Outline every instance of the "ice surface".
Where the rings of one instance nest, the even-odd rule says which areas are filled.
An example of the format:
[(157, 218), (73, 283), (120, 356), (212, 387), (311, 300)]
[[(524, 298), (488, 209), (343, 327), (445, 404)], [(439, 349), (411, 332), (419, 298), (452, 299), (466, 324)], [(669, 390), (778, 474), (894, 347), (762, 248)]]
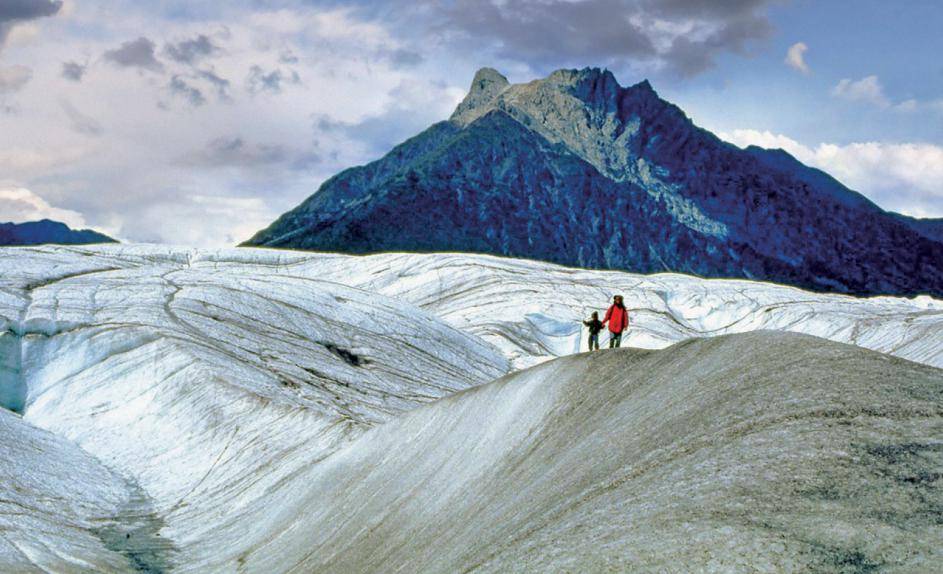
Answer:
[[(412, 255), (392, 254), (363, 257), (322, 256), (320, 260), (298, 265), (297, 272), (306, 273), (309, 266), (319, 275), (414, 303), (458, 327), (501, 348), (518, 369), (586, 347), (587, 330), (578, 322), (595, 310), (602, 316), (613, 294), (623, 294), (630, 313), (630, 328), (622, 346), (656, 349), (693, 337), (712, 336), (766, 329), (804, 333), (856, 345), (943, 368), (943, 302), (924, 296), (911, 299), (888, 297), (861, 298), (808, 292), (790, 287), (754, 281), (706, 279), (677, 274), (636, 275), (630, 273), (573, 269), (540, 262), (463, 254)], [(602, 331), (601, 344), (606, 345), (607, 330)], [(574, 325), (569, 331), (561, 325)]]
[(932, 484), (940, 469), (943, 371), (853, 347), (798, 334), (759, 332), (685, 342), (661, 351), (622, 350), (572, 355), (416, 409), (371, 431), (333, 458), (307, 470), (300, 481), (310, 488), (300, 499), (288, 486), (271, 494), (281, 511), (279, 533), (243, 557), (242, 562), (251, 572), (765, 572), (932, 571), (942, 558), (941, 494)]
[(122, 531), (124, 525), (114, 519), (132, 502), (133, 487), (92, 457), (67, 440), (32, 426), (8, 411), (0, 409), (0, 545), (0, 572), (29, 572), (33, 571), (66, 572), (79, 571), (120, 572), (132, 570), (133, 562), (123, 551), (127, 546), (114, 544), (100, 533)]
[[(0, 248), (0, 405), (24, 416), (3, 412), (0, 500), (28, 506), (28, 515), (2, 510), (0, 571), (29, 569), (86, 570), (275, 571), (374, 567), (387, 558), (406, 569), (409, 551), (432, 570), (453, 571), (475, 557), (486, 571), (504, 569), (536, 539), (530, 533), (494, 552), (454, 550), (465, 536), (493, 541), (477, 529), (497, 529), (494, 519), (520, 525), (524, 534), (541, 529), (529, 506), (504, 498), (521, 489), (523, 502), (537, 486), (508, 483), (518, 471), (562, 501), (581, 496), (554, 460), (573, 456), (562, 437), (549, 449), (526, 455), (547, 419), (607, 398), (621, 379), (606, 368), (594, 372), (587, 355), (563, 360), (471, 392), (467, 391), (517, 369), (585, 348), (583, 320), (617, 292), (624, 294), (633, 319), (627, 345), (657, 349), (694, 337), (767, 329), (798, 331), (855, 344), (935, 366), (943, 366), (943, 303), (927, 297), (855, 299), (754, 282), (578, 270), (519, 260), (461, 254), (349, 256), (259, 249), (200, 250), (160, 246)], [(584, 449), (600, 441), (590, 458), (629, 439), (601, 420), (576, 417), (557, 419)], [(700, 397), (694, 375), (677, 395), (659, 395), (666, 410)], [(558, 569), (581, 556), (549, 553), (530, 570)], [(880, 371), (887, 356), (868, 354), (868, 363), (893, 382), (924, 371)], [(672, 413), (651, 411), (642, 418), (621, 421), (644, 426)], [(629, 457), (652, 456), (671, 445), (654, 443)], [(773, 391), (754, 400), (768, 408), (782, 399)], [(903, 437), (922, 424), (939, 424), (934, 417), (892, 432)], [(626, 511), (641, 512), (629, 498), (611, 502)], [(453, 547), (434, 558), (438, 536)], [(769, 336), (753, 346), (786, 344)], [(533, 507), (554, 517), (554, 504)], [(571, 523), (549, 521), (547, 533)], [(387, 537), (394, 525), (403, 525), (402, 535)], [(696, 370), (701, 359), (685, 355)], [(619, 454), (610, 464), (629, 464)], [(587, 471), (573, 459), (575, 473)], [(491, 487), (510, 492), (486, 494)]]
[(409, 304), (316, 278), (278, 273), (278, 258), (264, 255), (250, 265), (222, 264), (195, 251), (169, 248), (115, 246), (111, 249), (26, 248), (1, 250), (4, 334), (0, 340), (3, 362), (0, 397), (6, 407), (23, 412), (26, 421), (74, 442), (109, 468), (140, 485), (164, 521), (163, 534), (186, 550), (193, 544), (209, 557), (233, 546), (222, 539), (218, 548), (206, 541), (222, 515), (259, 502), (268, 489), (297, 470), (327, 456), (371, 426), (418, 405), (498, 377), (508, 370), (507, 360), (487, 343), (457, 330)]

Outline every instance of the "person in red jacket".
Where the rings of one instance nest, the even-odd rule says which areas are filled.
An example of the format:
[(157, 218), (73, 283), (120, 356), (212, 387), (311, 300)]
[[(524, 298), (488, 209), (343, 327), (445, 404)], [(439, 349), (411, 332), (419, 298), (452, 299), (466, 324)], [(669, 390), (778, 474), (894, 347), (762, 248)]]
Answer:
[(608, 323), (610, 337), (609, 344), (609, 348), (617, 348), (621, 346), (622, 333), (628, 328), (628, 313), (623, 303), (623, 297), (620, 295), (614, 295), (614, 302), (609, 308), (602, 323), (604, 324)]

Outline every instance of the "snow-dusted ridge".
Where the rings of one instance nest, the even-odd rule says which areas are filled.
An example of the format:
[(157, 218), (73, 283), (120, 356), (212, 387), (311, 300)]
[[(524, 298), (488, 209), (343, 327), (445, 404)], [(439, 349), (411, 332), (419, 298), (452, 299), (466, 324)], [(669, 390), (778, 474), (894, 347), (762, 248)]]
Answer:
[[(597, 485), (664, 449), (681, 448), (679, 473), (709, 480), (730, 444), (695, 459), (682, 446), (712, 439), (726, 422), (679, 437), (656, 438), (641, 450), (620, 450), (638, 424), (696, 416), (686, 402), (729, 413), (818, 403), (852, 425), (863, 444), (930, 445), (915, 457), (933, 462), (941, 414), (939, 370), (815, 339), (765, 334), (672, 347), (660, 354), (630, 351), (566, 358), (467, 393), (511, 370), (575, 352), (583, 345), (579, 320), (621, 291), (632, 311), (631, 347), (661, 348), (692, 338), (760, 330), (791, 330), (851, 343), (937, 367), (943, 366), (943, 303), (929, 298), (855, 299), (748, 281), (705, 280), (672, 274), (650, 276), (571, 269), (543, 263), (462, 254), (349, 256), (260, 249), (203, 250), (158, 246), (0, 248), (0, 404), (23, 415), (0, 412), (0, 460), (6, 473), (0, 492), (0, 570), (126, 571), (132, 568), (183, 571), (391, 571), (390, 564), (442, 572), (476, 566), (488, 571), (559, 569), (588, 563), (578, 540), (566, 539), (572, 554), (549, 552), (540, 540), (572, 522), (534, 522), (530, 519), (586, 494), (566, 482), (567, 473), (589, 473)], [(758, 458), (811, 472), (799, 438), (773, 444), (801, 414), (763, 422), (772, 434)], [(624, 394), (627, 384), (652, 386), (643, 419), (627, 411), (613, 420), (597, 403), (614, 402), (631, 411), (638, 396)], [(567, 439), (584, 445), (586, 457), (614, 457), (609, 474), (596, 474), (577, 457), (569, 469), (551, 462), (573, 458)], [(485, 544), (497, 521), (528, 534), (512, 544), (464, 549), (471, 538)], [(940, 527), (925, 526), (908, 547), (922, 560)], [(552, 497), (532, 508), (507, 497), (540, 486)], [(672, 517), (670, 494), (649, 475), (644, 485)], [(643, 517), (652, 515), (630, 497), (609, 502)], [(818, 422), (794, 437), (837, 437)], [(536, 459), (526, 453), (547, 432), (552, 446)], [(903, 541), (912, 521), (885, 523)], [(844, 434), (812, 454), (849, 447)], [(509, 459), (534, 482), (514, 484)], [(58, 488), (68, 475), (62, 461), (76, 467), (76, 483)], [(576, 415), (586, 404), (597, 404), (592, 419)], [(578, 511), (607, 514), (606, 506), (588, 505)], [(748, 401), (750, 383), (769, 381)], [(704, 548), (719, 542), (714, 533), (703, 537)], [(54, 526), (59, 503), (65, 527)], [(758, 424), (746, 414), (734, 424)], [(918, 496), (907, 490), (889, 490), (896, 496)], [(23, 504), (36, 519), (21, 519)]]

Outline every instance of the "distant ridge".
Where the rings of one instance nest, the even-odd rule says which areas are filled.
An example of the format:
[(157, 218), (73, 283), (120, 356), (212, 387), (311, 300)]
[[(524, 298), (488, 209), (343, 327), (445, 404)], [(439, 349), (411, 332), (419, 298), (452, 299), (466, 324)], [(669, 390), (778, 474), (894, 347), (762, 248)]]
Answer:
[(364, 254), (387, 251), (462, 251), (523, 257), (583, 267), (618, 269), (640, 272), (675, 271), (707, 277), (733, 277), (766, 280), (815, 290), (864, 295), (886, 294), (943, 296), (943, 224), (938, 220), (918, 220), (885, 211), (825, 173), (806, 166), (782, 150), (741, 149), (694, 125), (681, 109), (661, 99), (647, 80), (622, 88), (608, 69), (556, 70), (545, 79), (514, 85), (494, 69), (484, 68), (475, 75), (469, 92), (449, 120), (437, 123), (368, 165), (345, 170), (325, 182), (317, 192), (243, 244)]
[(0, 245), (17, 246), (23, 245), (54, 244), (79, 244), (116, 243), (117, 241), (103, 234), (88, 229), (74, 230), (63, 223), (46, 219), (38, 221), (19, 223), (0, 223)]

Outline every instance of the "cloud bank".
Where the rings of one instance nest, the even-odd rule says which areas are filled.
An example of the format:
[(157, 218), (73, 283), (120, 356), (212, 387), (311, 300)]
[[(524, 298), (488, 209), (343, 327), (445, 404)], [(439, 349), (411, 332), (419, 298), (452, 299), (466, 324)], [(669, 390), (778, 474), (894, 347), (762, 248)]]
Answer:
[(65, 223), (71, 227), (79, 229), (86, 227), (85, 221), (81, 214), (70, 210), (53, 207), (46, 201), (28, 189), (16, 187), (0, 185), (0, 222), (22, 222), (49, 219)]
[(898, 143), (864, 142), (841, 145), (826, 143), (808, 146), (784, 135), (749, 129), (742, 129), (717, 134), (723, 139), (741, 147), (752, 145), (773, 149), (783, 149), (807, 165), (824, 170), (848, 187), (865, 195), (885, 209), (917, 217), (943, 217), (943, 147), (925, 143)]

